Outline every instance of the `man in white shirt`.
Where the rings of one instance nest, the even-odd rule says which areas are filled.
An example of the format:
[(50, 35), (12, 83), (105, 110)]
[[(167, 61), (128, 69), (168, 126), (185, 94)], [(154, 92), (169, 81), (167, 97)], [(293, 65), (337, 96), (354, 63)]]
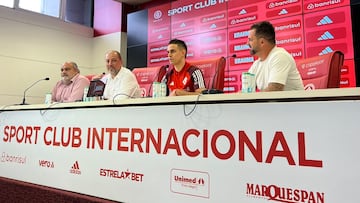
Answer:
[(250, 28), (248, 39), (248, 44), (250, 47), (250, 54), (258, 57), (258, 59), (253, 63), (248, 72), (255, 74), (256, 86), (261, 91), (304, 90), (302, 79), (297, 69), (294, 58), (284, 49), (276, 46), (274, 26), (270, 23), (266, 21), (254, 24)]
[(113, 50), (106, 53), (106, 66), (109, 73), (106, 77), (107, 80), (103, 95), (105, 99), (117, 99), (136, 98), (141, 97), (141, 91), (136, 78), (132, 71), (124, 67), (123, 67), (121, 55), (118, 51)]

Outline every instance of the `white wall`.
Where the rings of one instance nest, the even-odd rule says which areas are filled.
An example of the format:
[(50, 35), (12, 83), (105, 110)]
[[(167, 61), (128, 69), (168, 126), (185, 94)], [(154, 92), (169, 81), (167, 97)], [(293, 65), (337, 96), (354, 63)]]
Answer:
[[(121, 53), (126, 53), (119, 49), (121, 41), (121, 35), (125, 35), (124, 34), (118, 33), (114, 33), (110, 34), (93, 38), (93, 50), (92, 57), (93, 61), (92, 62), (95, 73), (99, 74), (103, 72), (106, 72), (105, 61), (105, 54), (110, 50), (114, 50), (121, 51)], [(122, 54), (122, 59), (126, 61), (126, 55)], [(124, 63), (125, 65), (125, 61), (123, 61)]]
[(24, 11), (18, 11), (0, 6), (0, 24), (1, 28), (0, 35), (0, 68), (3, 77), (0, 83), (0, 105), (8, 105), (21, 103), (23, 96), (24, 90), (34, 82), (42, 78), (49, 77), (50, 81), (41, 81), (32, 88), (27, 91), (26, 102), (32, 104), (43, 103), (45, 94), (51, 91), (52, 88), (60, 78), (60, 66), (66, 61), (75, 61), (80, 68), (81, 74), (97, 74), (105, 71), (105, 51), (113, 49), (122, 51), (124, 57), (126, 60), (126, 45), (121, 46), (121, 42), (124, 34), (120, 32), (99, 37), (93, 39), (93, 30), (87, 27), (64, 22), (56, 18), (45, 16), (35, 13)]

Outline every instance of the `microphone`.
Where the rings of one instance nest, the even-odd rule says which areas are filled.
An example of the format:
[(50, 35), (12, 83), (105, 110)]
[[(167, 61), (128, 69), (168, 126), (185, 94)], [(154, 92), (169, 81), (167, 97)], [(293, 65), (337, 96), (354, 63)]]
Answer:
[(236, 58), (237, 56), (238, 55), (234, 54), (230, 56), (227, 56), (227, 58)]
[(30, 85), (29, 87), (24, 90), (22, 103), (19, 105), (27, 105), (26, 101), (25, 103), (26, 97), (27, 96), (25, 96), (27, 91), (36, 84), (41, 81), (46, 80), (51, 80), (49, 79), (51, 78), (48, 77), (38, 80)]
[[(218, 69), (216, 69), (216, 71), (214, 75), (213, 75), (211, 87), (208, 89), (203, 90), (201, 93), (204, 94), (219, 94), (224, 93), (223, 90), (219, 89), (214, 89), (213, 87), (215, 80), (218, 75), (220, 70)], [(225, 57), (221, 57), (224, 63), (226, 63), (225, 61), (230, 58), (236, 58), (237, 56), (236, 54), (232, 54), (232, 55)]]

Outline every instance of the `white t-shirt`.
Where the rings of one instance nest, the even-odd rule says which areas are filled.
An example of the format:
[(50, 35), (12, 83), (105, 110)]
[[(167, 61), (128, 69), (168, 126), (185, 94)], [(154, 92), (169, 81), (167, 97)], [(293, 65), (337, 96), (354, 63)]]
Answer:
[(103, 94), (105, 99), (113, 99), (115, 96), (115, 100), (116, 99), (137, 98), (141, 96), (141, 91), (136, 78), (134, 74), (128, 69), (124, 67), (122, 67), (116, 76), (113, 78), (109, 75), (103, 77), (106, 78), (106, 85), (104, 90), (104, 94)]
[(291, 90), (304, 90), (304, 88), (301, 76), (298, 71), (296, 65), (295, 61), (293, 58), (285, 49), (275, 46), (270, 52), (266, 59), (264, 61), (260, 61), (260, 59), (258, 59), (253, 63), (248, 72), (255, 74), (256, 85), (259, 90), (263, 90), (266, 89), (269, 83), (279, 83), (284, 85), (284, 91)]

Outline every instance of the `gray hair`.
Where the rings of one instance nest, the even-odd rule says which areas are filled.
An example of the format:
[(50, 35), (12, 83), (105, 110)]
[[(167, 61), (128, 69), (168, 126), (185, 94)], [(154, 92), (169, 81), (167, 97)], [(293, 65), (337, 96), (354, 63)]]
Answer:
[(80, 73), (80, 71), (77, 64), (74, 62), (71, 61), (68, 63), (72, 64), (72, 65), (77, 72)]

